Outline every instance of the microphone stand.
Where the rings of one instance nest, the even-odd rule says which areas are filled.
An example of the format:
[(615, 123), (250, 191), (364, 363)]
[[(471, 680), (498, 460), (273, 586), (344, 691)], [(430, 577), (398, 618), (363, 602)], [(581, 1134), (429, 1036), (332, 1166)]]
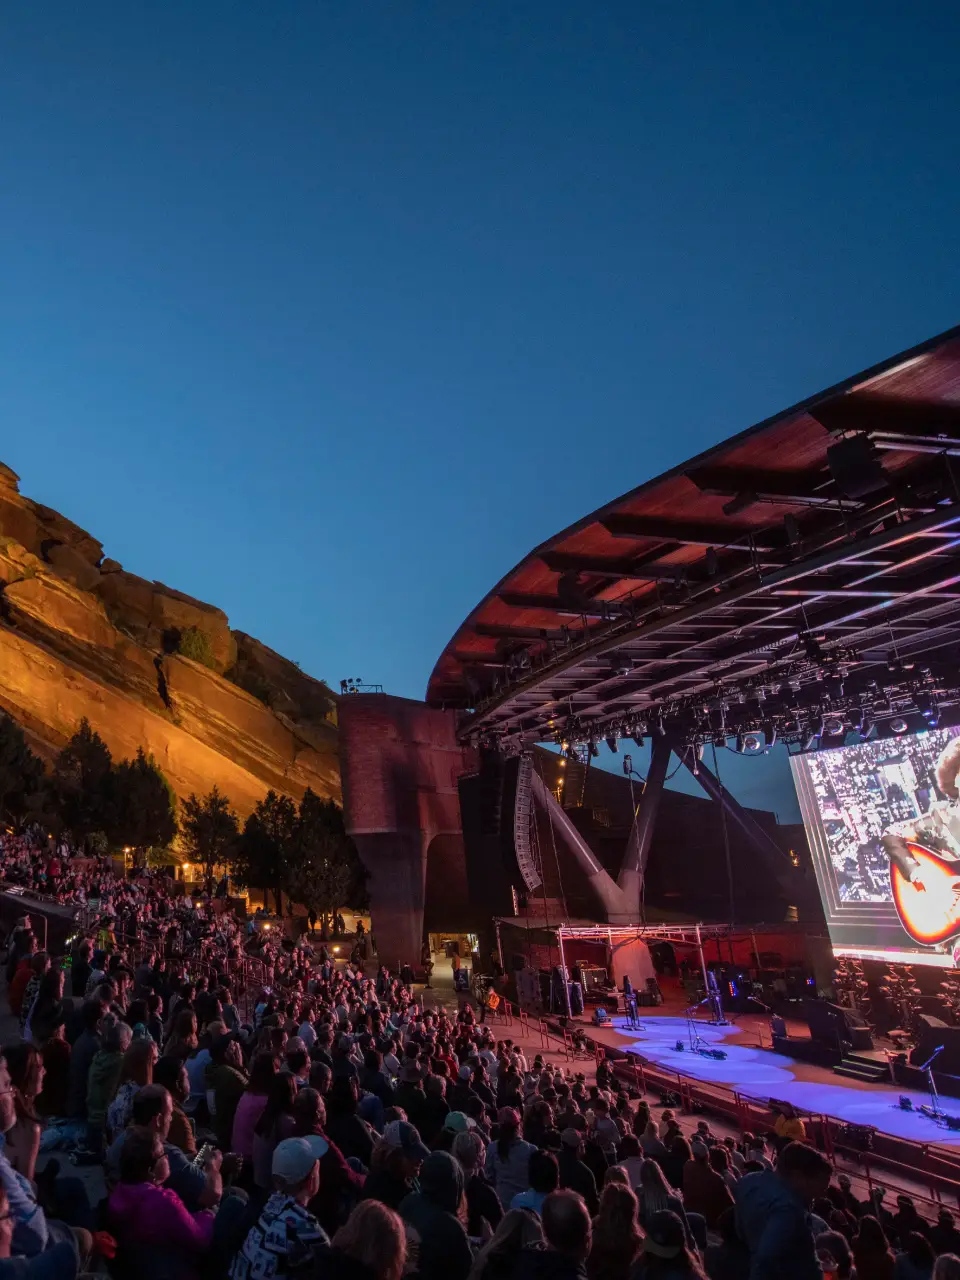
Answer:
[(926, 1072), (931, 1100), (931, 1117), (938, 1121), (944, 1119), (944, 1115), (939, 1106), (939, 1098), (935, 1082), (932, 1064), (946, 1046), (942, 1045), (936, 1048), (928, 1060), (919, 1069)]

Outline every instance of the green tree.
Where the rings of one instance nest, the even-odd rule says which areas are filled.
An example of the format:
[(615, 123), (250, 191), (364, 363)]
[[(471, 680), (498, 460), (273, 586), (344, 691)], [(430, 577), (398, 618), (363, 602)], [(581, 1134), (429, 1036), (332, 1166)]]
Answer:
[(170, 845), (177, 832), (175, 800), (168, 782), (152, 757), (148, 758), (141, 748), (134, 759), (121, 762), (112, 772), (112, 820), (110, 833), (116, 844), (133, 847), (135, 865), (143, 865), (149, 848)]
[(9, 716), (1, 715), (0, 720), (0, 818), (16, 826), (42, 815), (45, 809), (45, 776), (43, 762), (29, 747), (22, 729)]
[(212, 891), (213, 869), (215, 865), (228, 863), (239, 834), (238, 818), (230, 807), (228, 799), (214, 786), (206, 796), (199, 798), (193, 793), (182, 805), (181, 830), (185, 849), (193, 859), (203, 865), (208, 893)]
[(268, 891), (274, 891), (277, 914), (282, 916), (282, 894), (287, 884), (290, 860), (297, 828), (297, 810), (293, 799), (270, 790), (248, 817), (230, 859), (231, 873), (239, 886), (263, 890), (265, 900)]
[(53, 772), (52, 787), (63, 827), (70, 832), (77, 846), (85, 849), (93, 833), (107, 831), (112, 824), (112, 757), (107, 745), (84, 718), (66, 746), (58, 755)]
[(353, 844), (345, 830), (342, 810), (333, 800), (320, 798), (308, 787), (301, 801), (288, 873), (288, 890), (292, 898), (317, 914), (326, 934), (328, 919), (345, 905), (362, 906), (366, 899), (366, 872)]

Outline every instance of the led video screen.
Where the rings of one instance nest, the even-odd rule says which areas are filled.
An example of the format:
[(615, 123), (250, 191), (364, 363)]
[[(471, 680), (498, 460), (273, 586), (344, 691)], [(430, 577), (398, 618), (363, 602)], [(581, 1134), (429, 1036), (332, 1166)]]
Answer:
[(960, 961), (960, 802), (956, 780), (960, 771), (960, 729), (952, 727), (791, 756), (793, 774), (834, 953), (951, 967)]

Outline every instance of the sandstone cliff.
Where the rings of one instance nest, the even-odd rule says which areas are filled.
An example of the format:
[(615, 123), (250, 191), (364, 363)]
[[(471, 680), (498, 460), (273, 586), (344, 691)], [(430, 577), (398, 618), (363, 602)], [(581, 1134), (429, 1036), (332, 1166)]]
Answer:
[[(306, 787), (340, 800), (335, 697), (326, 686), (243, 632), (232, 632), (223, 611), (162, 585), (125, 572), (119, 563), (104, 558), (102, 544), (60, 514), (20, 495), (17, 475), (0, 463), (0, 707), (23, 725), (35, 750), (50, 759), (86, 717), (118, 758), (133, 756), (139, 746), (154, 756), (180, 797), (217, 785), (244, 817), (270, 787), (298, 797)], [(197, 662), (177, 651), (186, 633), (204, 660)]]

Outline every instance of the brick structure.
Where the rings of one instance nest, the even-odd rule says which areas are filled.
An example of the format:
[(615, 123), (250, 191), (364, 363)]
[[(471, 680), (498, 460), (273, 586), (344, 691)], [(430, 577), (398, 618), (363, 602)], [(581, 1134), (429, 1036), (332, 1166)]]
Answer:
[(340, 751), (345, 823), (370, 874), (372, 924), (382, 962), (389, 967), (419, 963), (425, 920), (436, 927), (458, 928), (470, 921), (458, 792), (458, 777), (476, 765), (472, 752), (457, 745), (454, 713), (430, 708), (423, 703), (378, 693), (347, 695), (339, 704)]

